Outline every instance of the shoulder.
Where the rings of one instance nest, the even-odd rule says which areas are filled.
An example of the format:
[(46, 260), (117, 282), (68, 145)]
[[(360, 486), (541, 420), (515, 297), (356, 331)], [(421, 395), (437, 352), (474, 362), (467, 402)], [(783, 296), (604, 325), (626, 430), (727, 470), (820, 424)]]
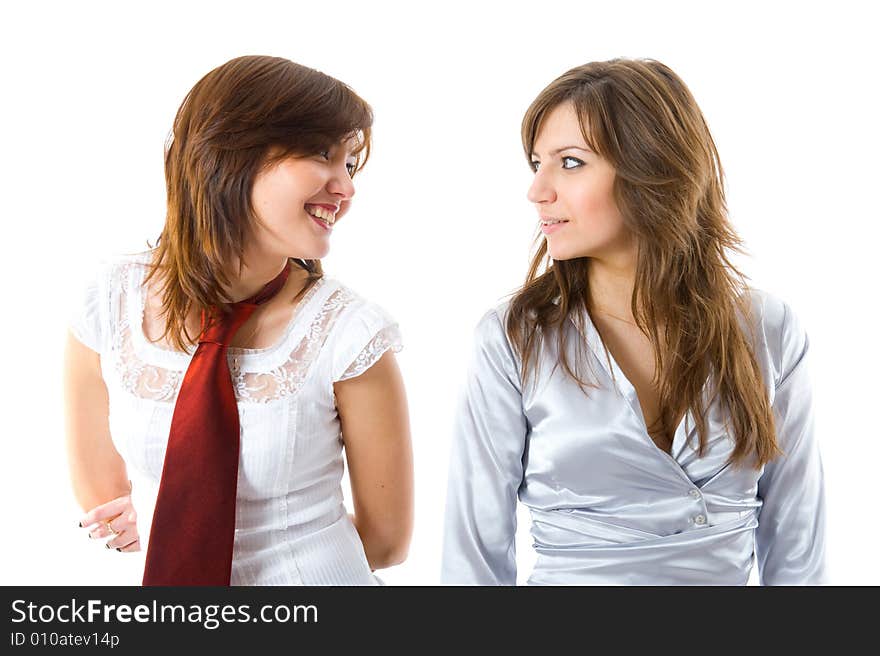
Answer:
[(499, 302), (484, 311), (474, 325), (474, 336), (477, 343), (490, 342), (501, 340), (506, 341), (506, 326), (510, 308), (510, 301)]
[(122, 290), (124, 281), (133, 268), (145, 268), (151, 260), (151, 250), (139, 253), (127, 254), (107, 254), (99, 257), (93, 262), (82, 266), (82, 273), (78, 274), (72, 284), (78, 284), (80, 288), (85, 290), (86, 298), (97, 297), (101, 298), (115, 296)]
[(332, 334), (333, 350), (339, 352), (344, 360), (349, 349), (362, 349), (373, 342), (394, 345), (397, 351), (403, 344), (397, 319), (383, 304), (368, 298), (352, 287), (332, 277), (325, 276), (324, 284), (327, 290), (327, 296), (320, 314), (326, 317), (332, 325), (330, 329)]
[(119, 253), (106, 255), (99, 261), (103, 267), (114, 268), (129, 266), (139, 266), (143, 267), (149, 265), (153, 258), (155, 249), (151, 249), (137, 252), (119, 254)]
[(515, 355), (516, 351), (510, 341), (507, 330), (507, 325), (510, 309), (510, 299), (497, 303), (486, 310), (479, 319), (474, 328), (474, 348), (479, 352), (498, 360), (503, 360), (512, 364), (515, 368), (519, 368), (519, 358)]
[(325, 276), (324, 282), (330, 289), (329, 301), (339, 309), (339, 322), (346, 323), (357, 320), (364, 321), (380, 321), (397, 323), (384, 305), (366, 297), (353, 287), (333, 277)]
[(759, 360), (763, 360), (774, 386), (778, 386), (800, 361), (807, 352), (809, 341), (805, 328), (790, 305), (775, 295), (759, 289), (749, 288), (747, 292), (748, 298), (747, 306), (751, 314), (749, 323), (752, 330), (756, 356)]
[(324, 282), (329, 293), (324, 311), (335, 312), (336, 318), (331, 329), (329, 355), (332, 381), (336, 382), (357, 376), (373, 365), (388, 348), (396, 352), (402, 350), (403, 342), (397, 321), (381, 304), (368, 299), (357, 291), (334, 278), (325, 277)]
[(113, 288), (118, 289), (120, 281), (135, 271), (139, 272), (147, 268), (152, 261), (153, 250), (140, 251), (142, 252), (119, 254), (111, 254), (103, 256), (92, 269), (92, 274), (95, 279), (104, 281), (110, 284)]
[(105, 255), (99, 258), (93, 263), (85, 265), (82, 274), (75, 274), (70, 294), (66, 301), (69, 327), (78, 340), (98, 353), (103, 353), (113, 338), (114, 326), (119, 313), (113, 310), (119, 306), (126, 280), (125, 273), (130, 266), (139, 266), (139, 262), (143, 260), (144, 254), (129, 254), (127, 255)]

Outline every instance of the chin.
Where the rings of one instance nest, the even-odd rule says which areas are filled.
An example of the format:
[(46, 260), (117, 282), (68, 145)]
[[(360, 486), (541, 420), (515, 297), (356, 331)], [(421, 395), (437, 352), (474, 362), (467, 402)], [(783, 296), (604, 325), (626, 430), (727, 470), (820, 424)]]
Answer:
[(551, 258), (558, 261), (574, 259), (584, 256), (582, 254), (575, 252), (571, 249), (560, 246), (556, 246), (548, 245), (548, 252)]
[(309, 239), (308, 241), (303, 240), (298, 243), (291, 243), (289, 247), (284, 249), (290, 253), (295, 253), (295, 255), (287, 255), (290, 257), (306, 260), (316, 260), (321, 259), (327, 255), (330, 249), (329, 239), (322, 241), (315, 239)]
[(328, 246), (305, 249), (300, 248), (296, 250), (300, 255), (290, 255), (293, 257), (304, 260), (319, 260), (327, 256), (330, 251), (330, 246)]
[(310, 255), (304, 259), (318, 260), (323, 258), (329, 253), (330, 249), (329, 242), (328, 244), (314, 248), (309, 251)]
[(558, 260), (562, 261), (583, 258), (591, 258), (610, 253), (605, 243), (585, 243), (581, 242), (576, 244), (561, 242), (553, 243), (548, 241), (548, 253), (553, 260)]

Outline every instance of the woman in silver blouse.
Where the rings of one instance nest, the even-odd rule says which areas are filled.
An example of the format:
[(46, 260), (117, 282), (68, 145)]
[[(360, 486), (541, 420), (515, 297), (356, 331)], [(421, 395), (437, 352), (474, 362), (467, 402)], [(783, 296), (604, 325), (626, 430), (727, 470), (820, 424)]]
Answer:
[(535, 176), (527, 196), (537, 209), (542, 233), (525, 282), (514, 295), (485, 314), (476, 327), (474, 353), (456, 419), (448, 484), (442, 574), (445, 584), (516, 584), (515, 542), (517, 497), (530, 509), (536, 561), (529, 584), (745, 585), (756, 554), (761, 584), (816, 584), (826, 582), (823, 470), (814, 430), (807, 362), (808, 338), (793, 312), (779, 299), (749, 287), (728, 256), (741, 245), (727, 217), (721, 164), (705, 120), (688, 88), (672, 70), (657, 61), (618, 59), (576, 67), (549, 84), (529, 107), (522, 124), (522, 144)]

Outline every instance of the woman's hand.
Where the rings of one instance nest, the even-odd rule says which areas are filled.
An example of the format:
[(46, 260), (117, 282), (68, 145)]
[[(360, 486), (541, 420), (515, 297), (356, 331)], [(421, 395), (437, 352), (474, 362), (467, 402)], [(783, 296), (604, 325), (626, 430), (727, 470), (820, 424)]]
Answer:
[(137, 516), (131, 501), (131, 495), (127, 494), (89, 510), (80, 522), (81, 527), (88, 529), (90, 538), (98, 539), (112, 536), (105, 545), (107, 549), (115, 549), (121, 552), (133, 552), (140, 551), (140, 544), (136, 520)]

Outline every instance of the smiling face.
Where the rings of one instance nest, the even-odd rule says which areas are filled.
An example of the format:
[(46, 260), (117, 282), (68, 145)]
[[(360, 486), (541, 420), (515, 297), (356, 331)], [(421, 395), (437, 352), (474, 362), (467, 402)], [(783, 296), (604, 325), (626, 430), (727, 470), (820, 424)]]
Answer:
[[(251, 262), (288, 257), (307, 259), (321, 259), (329, 250), (329, 239), (335, 223), (347, 212), (355, 191), (351, 177), (356, 164), (356, 158), (351, 152), (359, 144), (352, 139), (336, 145), (319, 155), (301, 157), (291, 156), (261, 171), (254, 180), (251, 199), (256, 216), (252, 240), (246, 245), (244, 259)], [(273, 155), (278, 151), (272, 150), (269, 155)]]
[(555, 261), (586, 257), (601, 258), (612, 257), (621, 252), (631, 253), (633, 246), (632, 237), (613, 198), (614, 167), (590, 148), (584, 139), (574, 106), (567, 102), (557, 106), (544, 117), (534, 143), (531, 160), (535, 176), (528, 192), (528, 198), (537, 208), (542, 231), (545, 235), (549, 254)]

